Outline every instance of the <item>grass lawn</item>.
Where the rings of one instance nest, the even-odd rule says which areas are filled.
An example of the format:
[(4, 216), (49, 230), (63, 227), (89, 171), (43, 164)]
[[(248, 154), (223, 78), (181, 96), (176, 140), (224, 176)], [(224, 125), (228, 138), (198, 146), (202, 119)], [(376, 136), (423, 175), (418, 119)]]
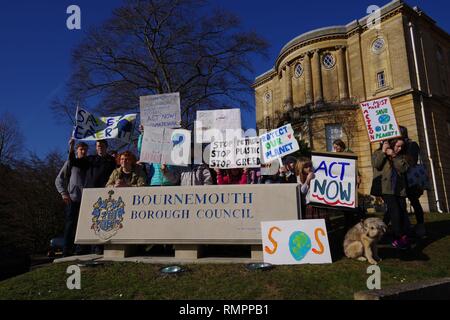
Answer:
[[(180, 276), (164, 276), (159, 273), (160, 265), (125, 263), (110, 263), (94, 268), (83, 268), (81, 274), (81, 290), (67, 290), (66, 285), (66, 271), (68, 264), (57, 264), (37, 269), (31, 272), (0, 282), (0, 299), (190, 299), (224, 299), (233, 300), (248, 299), (253, 300), (276, 299), (353, 299), (354, 292), (366, 290), (367, 263), (349, 260), (342, 256), (341, 243), (331, 244), (334, 252), (333, 257), (334, 264), (327, 265), (278, 266), (269, 271), (248, 271), (244, 265), (188, 265), (188, 272)], [(384, 246), (378, 251), (383, 259), (380, 265), (382, 276), (382, 287), (434, 278), (450, 277), (450, 215), (436, 214), (426, 214), (428, 238), (418, 242), (411, 251), (403, 252)]]

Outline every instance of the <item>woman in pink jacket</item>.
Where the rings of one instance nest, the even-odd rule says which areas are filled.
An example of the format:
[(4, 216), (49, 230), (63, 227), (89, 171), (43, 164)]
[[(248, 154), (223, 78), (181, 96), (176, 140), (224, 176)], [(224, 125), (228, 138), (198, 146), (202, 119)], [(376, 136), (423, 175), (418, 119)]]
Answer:
[(247, 184), (247, 169), (241, 169), (237, 168), (239, 169), (232, 169), (222, 170), (216, 169), (217, 177), (217, 184), (219, 185), (240, 184)]

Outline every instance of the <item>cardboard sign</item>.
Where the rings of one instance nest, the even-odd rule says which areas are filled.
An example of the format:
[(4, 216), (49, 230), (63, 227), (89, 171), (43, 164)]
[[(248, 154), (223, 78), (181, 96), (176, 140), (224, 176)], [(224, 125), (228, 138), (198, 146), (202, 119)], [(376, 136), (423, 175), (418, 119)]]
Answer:
[(187, 130), (179, 129), (144, 127), (144, 133), (141, 150), (140, 161), (146, 163), (159, 163), (180, 166), (187, 166), (190, 162), (190, 158), (191, 132)]
[(272, 176), (278, 173), (279, 171), (280, 165), (279, 161), (273, 161), (273, 162), (266, 164), (264, 164), (261, 168), (261, 175), (264, 176)]
[(181, 122), (180, 99), (179, 93), (172, 93), (170, 94), (153, 95), (140, 97), (140, 101), (141, 123), (145, 126), (161, 128), (179, 128)]
[(315, 173), (315, 178), (310, 183), (310, 189), (308, 195), (310, 202), (335, 207), (356, 208), (357, 204), (357, 188), (356, 184), (357, 170), (357, 157), (352, 154), (330, 153), (312, 153), (312, 162)]
[(211, 168), (225, 169), (238, 168), (258, 168), (261, 166), (260, 157), (260, 141), (259, 137), (246, 137), (248, 138), (229, 140), (231, 141), (215, 141), (211, 143), (210, 158), (209, 163)]
[(398, 124), (395, 117), (389, 97), (387, 97), (360, 103), (370, 142), (375, 142), (401, 137), (401, 135)]
[(109, 139), (119, 139), (125, 142), (130, 142), (133, 134), (134, 124), (137, 114), (130, 114), (122, 116), (106, 117), (96, 117), (85, 109), (79, 108), (78, 107), (76, 115), (76, 125), (73, 132), (73, 138), (84, 141), (93, 141)]
[(314, 264), (325, 264), (332, 263), (327, 231), (324, 218), (315, 220), (302, 220), (262, 222), (261, 227), (264, 262), (277, 265)]
[(169, 129), (165, 128), (164, 138), (162, 148), (161, 163), (170, 165), (181, 166), (188, 166), (191, 161), (191, 131), (187, 130), (179, 129)]
[(240, 138), (242, 137), (241, 121), (241, 116), (240, 109), (221, 109), (219, 110), (197, 111), (197, 117), (195, 124), (196, 143), (209, 143), (213, 141), (222, 141), (235, 139), (235, 137)]
[(299, 150), (299, 146), (294, 134), (291, 124), (289, 124), (279, 128), (271, 131), (260, 136), (261, 141), (262, 155), (262, 163), (269, 163), (276, 159), (280, 159), (285, 156), (295, 152), (295, 151)]

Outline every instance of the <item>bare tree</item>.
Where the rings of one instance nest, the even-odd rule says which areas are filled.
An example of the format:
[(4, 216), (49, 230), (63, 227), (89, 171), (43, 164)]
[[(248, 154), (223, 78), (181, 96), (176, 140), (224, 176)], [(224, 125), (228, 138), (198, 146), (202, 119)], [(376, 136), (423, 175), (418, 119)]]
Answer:
[(245, 32), (241, 28), (239, 19), (231, 13), (212, 8), (206, 1), (196, 0), (127, 0), (124, 5), (113, 12), (113, 17), (98, 28), (89, 31), (85, 39), (73, 53), (73, 63), (74, 73), (68, 84), (68, 95), (65, 99), (55, 101), (53, 105), (58, 112), (70, 116), (74, 114), (77, 102), (84, 105), (93, 100), (97, 102), (94, 109), (112, 113), (132, 110), (136, 112), (140, 96), (176, 92), (180, 92), (182, 103), (182, 118), (184, 127), (188, 127), (194, 119), (196, 110), (233, 107), (249, 107), (248, 98), (251, 93), (251, 84), (253, 79), (251, 59), (257, 54), (264, 54), (268, 44), (254, 32)]
[(64, 162), (64, 156), (56, 151), (52, 151), (43, 159), (32, 153), (29, 157), (15, 162), (14, 167), (0, 165), (0, 258), (5, 251), (24, 251), (30, 253), (42, 253), (47, 249), (50, 239), (63, 233), (64, 218), (63, 204), (54, 184), (55, 178)]
[(0, 115), (0, 164), (10, 164), (13, 160), (18, 158), (21, 154), (23, 146), (24, 139), (17, 120), (11, 113), (6, 112)]

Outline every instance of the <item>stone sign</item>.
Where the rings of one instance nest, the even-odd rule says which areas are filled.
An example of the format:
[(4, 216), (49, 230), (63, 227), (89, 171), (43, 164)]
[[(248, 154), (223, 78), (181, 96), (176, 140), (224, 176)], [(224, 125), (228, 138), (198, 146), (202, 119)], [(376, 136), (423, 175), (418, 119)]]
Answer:
[(296, 184), (279, 184), (275, 185), (241, 185), (144, 188), (122, 188), (84, 189), (76, 236), (76, 244), (156, 244), (160, 243), (169, 244), (261, 244), (261, 222), (265, 221), (294, 220), (300, 218)]

